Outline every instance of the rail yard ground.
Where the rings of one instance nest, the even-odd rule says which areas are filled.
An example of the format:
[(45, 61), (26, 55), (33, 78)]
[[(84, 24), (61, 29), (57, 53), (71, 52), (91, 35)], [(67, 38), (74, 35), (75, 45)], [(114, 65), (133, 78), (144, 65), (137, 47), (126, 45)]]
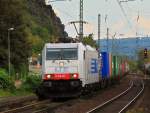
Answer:
[[(101, 104), (115, 96), (119, 94), (123, 91), (127, 89), (131, 84), (131, 79), (135, 78), (136, 76), (134, 74), (130, 74), (123, 78), (122, 79), (119, 84), (114, 85), (111, 87), (106, 88), (101, 90), (97, 92), (95, 92), (91, 95), (84, 97), (83, 96), (79, 98), (75, 99), (72, 101), (67, 102), (67, 104), (63, 103), (58, 101), (59, 102), (53, 102), (48, 105), (51, 107), (47, 108), (46, 109), (48, 110), (44, 110), (44, 113), (85, 113), (91, 109), (92, 108), (100, 104)], [(133, 104), (127, 112), (128, 113), (149, 113), (150, 109), (150, 101), (149, 103), (150, 97), (149, 93), (150, 91), (150, 79), (144, 79), (145, 85), (145, 90), (144, 92), (136, 102), (137, 103)], [(56, 104), (62, 103), (62, 105), (58, 107), (54, 107), (54, 109), (51, 109), (53, 104), (54, 103), (58, 103)], [(4, 99), (8, 99), (9, 101), (11, 98), (12, 97), (8, 97)], [(4, 100), (1, 97), (0, 102)], [(43, 113), (43, 111), (42, 112), (39, 113)], [(29, 112), (30, 113), (30, 109)], [(32, 109), (31, 111), (33, 111)]]
[[(68, 103), (61, 106), (62, 107), (56, 107), (58, 108), (54, 109), (54, 113), (55, 111), (56, 113), (61, 111), (61, 113), (65, 113), (63, 112), (70, 113), (83, 113), (90, 109), (92, 107), (100, 103), (98, 102), (102, 102), (101, 103), (105, 101), (110, 98), (111, 98), (116, 95), (123, 91), (123, 90), (127, 89), (127, 87), (129, 86), (130, 78), (129, 80), (127, 75), (127, 77), (123, 78), (120, 83), (111, 87), (109, 87), (105, 89), (100, 91), (93, 94), (92, 94), (93, 96), (82, 97), (80, 98), (75, 99), (75, 101), (71, 102)], [(49, 113), (50, 110), (51, 112), (51, 108), (52, 107), (48, 108), (49, 109), (45, 111), (49, 111), (45, 113)], [(2, 100), (4, 99), (0, 100), (0, 101), (4, 101)], [(83, 106), (85, 107), (82, 107)]]
[[(105, 91), (102, 91), (90, 98), (86, 99), (81, 99), (75, 103), (71, 103), (67, 105), (65, 105), (59, 108), (54, 110), (52, 113), (61, 113), (59, 112), (64, 113), (85, 113), (89, 110), (95, 106), (96, 106), (103, 103), (104, 102), (115, 96), (124, 90), (129, 86), (129, 80), (130, 80), (137, 77), (135, 74), (135, 76), (131, 74), (131, 75), (126, 76), (128, 77), (123, 78), (119, 85), (116, 85), (110, 88), (105, 89)], [(149, 82), (148, 80), (144, 80), (145, 84), (145, 90), (143, 94), (139, 99), (139, 100), (134, 102), (137, 102), (131, 106), (131, 109), (134, 108), (133, 110), (130, 110), (126, 113), (149, 113), (150, 107), (149, 99), (150, 95), (149, 96), (150, 87), (146, 84), (149, 84)], [(138, 108), (137, 110), (136, 108)]]
[(129, 79), (131, 75), (128, 76), (122, 79), (120, 83), (111, 87), (105, 89), (95, 94), (94, 96), (86, 98), (85, 97), (80, 99), (80, 100), (75, 103), (72, 103), (66, 106), (66, 105), (63, 106), (59, 108), (54, 110), (52, 113), (61, 113), (59, 112), (64, 113), (85, 113), (89, 110), (95, 106), (96, 106), (106, 101), (119, 94), (123, 91), (127, 89), (130, 85), (130, 79)]
[[(150, 113), (150, 79), (144, 79), (145, 86), (145, 90), (143, 94), (140, 98), (136, 103), (136, 104), (132, 106), (132, 108), (126, 113)], [(135, 109), (132, 109), (133, 108)]]

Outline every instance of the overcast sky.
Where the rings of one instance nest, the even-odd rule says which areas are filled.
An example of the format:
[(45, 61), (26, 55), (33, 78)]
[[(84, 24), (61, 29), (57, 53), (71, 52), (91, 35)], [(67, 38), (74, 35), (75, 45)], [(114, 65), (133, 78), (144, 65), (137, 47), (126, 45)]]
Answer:
[[(150, 35), (150, 0), (136, 0), (125, 2), (121, 2), (121, 4), (124, 10), (124, 14), (122, 11), (117, 1), (118, 0), (84, 0), (84, 20), (88, 22), (89, 23), (84, 26), (84, 34), (86, 35), (92, 33), (94, 34), (94, 38), (97, 39), (97, 28), (98, 14), (100, 13), (102, 17), (101, 20), (101, 37), (106, 37), (106, 32), (107, 26), (110, 30), (109, 37), (111, 37), (115, 35), (117, 37), (126, 37), (145, 36)], [(51, 2), (51, 4), (56, 13), (60, 18), (62, 22), (65, 26), (66, 31), (68, 32), (69, 36), (74, 37), (77, 35), (73, 25), (72, 25), (67, 24), (71, 21), (79, 20), (79, 1), (81, 0), (72, 0), (70, 1), (63, 1)], [(128, 0), (123, 0), (126, 1)]]

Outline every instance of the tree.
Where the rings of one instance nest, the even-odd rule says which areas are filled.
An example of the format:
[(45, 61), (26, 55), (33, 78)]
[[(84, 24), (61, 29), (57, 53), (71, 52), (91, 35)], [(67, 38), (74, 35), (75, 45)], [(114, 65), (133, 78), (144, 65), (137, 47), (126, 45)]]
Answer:
[(30, 55), (31, 51), (31, 47), (30, 43), (27, 38), (27, 34), (24, 29), (25, 29), (25, 26), (23, 16), (25, 8), (24, 6), (24, 2), (19, 0), (1, 0), (0, 3), (0, 40), (0, 66), (7, 69), (8, 65), (8, 29), (12, 27), (14, 27), (15, 30), (10, 32), (10, 47), (11, 55), (10, 53), (11, 63), (13, 67), (14, 67), (16, 71), (21, 71), (20, 67), (21, 67), (22, 64), (26, 65), (27, 68), (28, 64), (28, 58)]
[(89, 34), (89, 36), (84, 37), (82, 41), (83, 43), (83, 44), (92, 46), (93, 47), (97, 48), (96, 40), (95, 42), (93, 39), (93, 34)]
[(44, 1), (42, 0), (0, 0), (0, 67), (2, 67), (8, 69), (8, 39), (7, 41), (8, 33), (8, 29), (12, 27), (16, 29), (10, 32), (11, 58), (11, 63), (14, 68), (17, 72), (22, 70), (21, 68), (22, 66), (28, 68), (28, 59), (32, 54), (36, 54), (40, 53), (45, 43), (52, 42), (65, 42), (67, 41), (65, 37), (67, 36), (67, 34), (64, 30), (64, 26), (61, 22), (61, 21), (55, 14), (51, 6), (46, 6)]

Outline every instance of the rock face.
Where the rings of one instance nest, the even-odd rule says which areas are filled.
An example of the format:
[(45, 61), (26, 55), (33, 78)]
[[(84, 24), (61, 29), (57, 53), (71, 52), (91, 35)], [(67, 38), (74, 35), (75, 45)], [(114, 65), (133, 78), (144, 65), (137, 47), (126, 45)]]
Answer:
[(64, 26), (61, 22), (61, 21), (59, 17), (57, 17), (52, 8), (50, 5), (48, 6), (45, 5), (45, 1), (43, 0), (28, 0), (26, 1), (27, 5), (26, 4), (27, 8), (28, 12), (29, 10), (30, 15), (34, 17), (34, 20), (42, 26), (46, 26), (51, 34), (56, 38), (58, 38), (58, 41), (62, 41), (64, 40), (61, 40), (65, 38), (69, 36), (68, 35), (64, 30)]

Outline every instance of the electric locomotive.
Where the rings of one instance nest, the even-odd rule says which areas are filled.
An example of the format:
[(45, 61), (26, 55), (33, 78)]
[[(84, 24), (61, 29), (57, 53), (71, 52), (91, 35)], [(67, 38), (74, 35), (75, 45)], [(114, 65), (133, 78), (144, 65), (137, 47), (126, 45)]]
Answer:
[(36, 91), (36, 93), (40, 98), (43, 97), (49, 98), (58, 97), (74, 97), (78, 96), (84, 91), (92, 89), (94, 87), (99, 87), (100, 75), (99, 76), (100, 71), (98, 58), (98, 54), (97, 50), (87, 45), (83, 45), (82, 43), (54, 43), (56, 44), (51, 43), (47, 43), (44, 47), (42, 53), (42, 78), (43, 82), (42, 83)]

